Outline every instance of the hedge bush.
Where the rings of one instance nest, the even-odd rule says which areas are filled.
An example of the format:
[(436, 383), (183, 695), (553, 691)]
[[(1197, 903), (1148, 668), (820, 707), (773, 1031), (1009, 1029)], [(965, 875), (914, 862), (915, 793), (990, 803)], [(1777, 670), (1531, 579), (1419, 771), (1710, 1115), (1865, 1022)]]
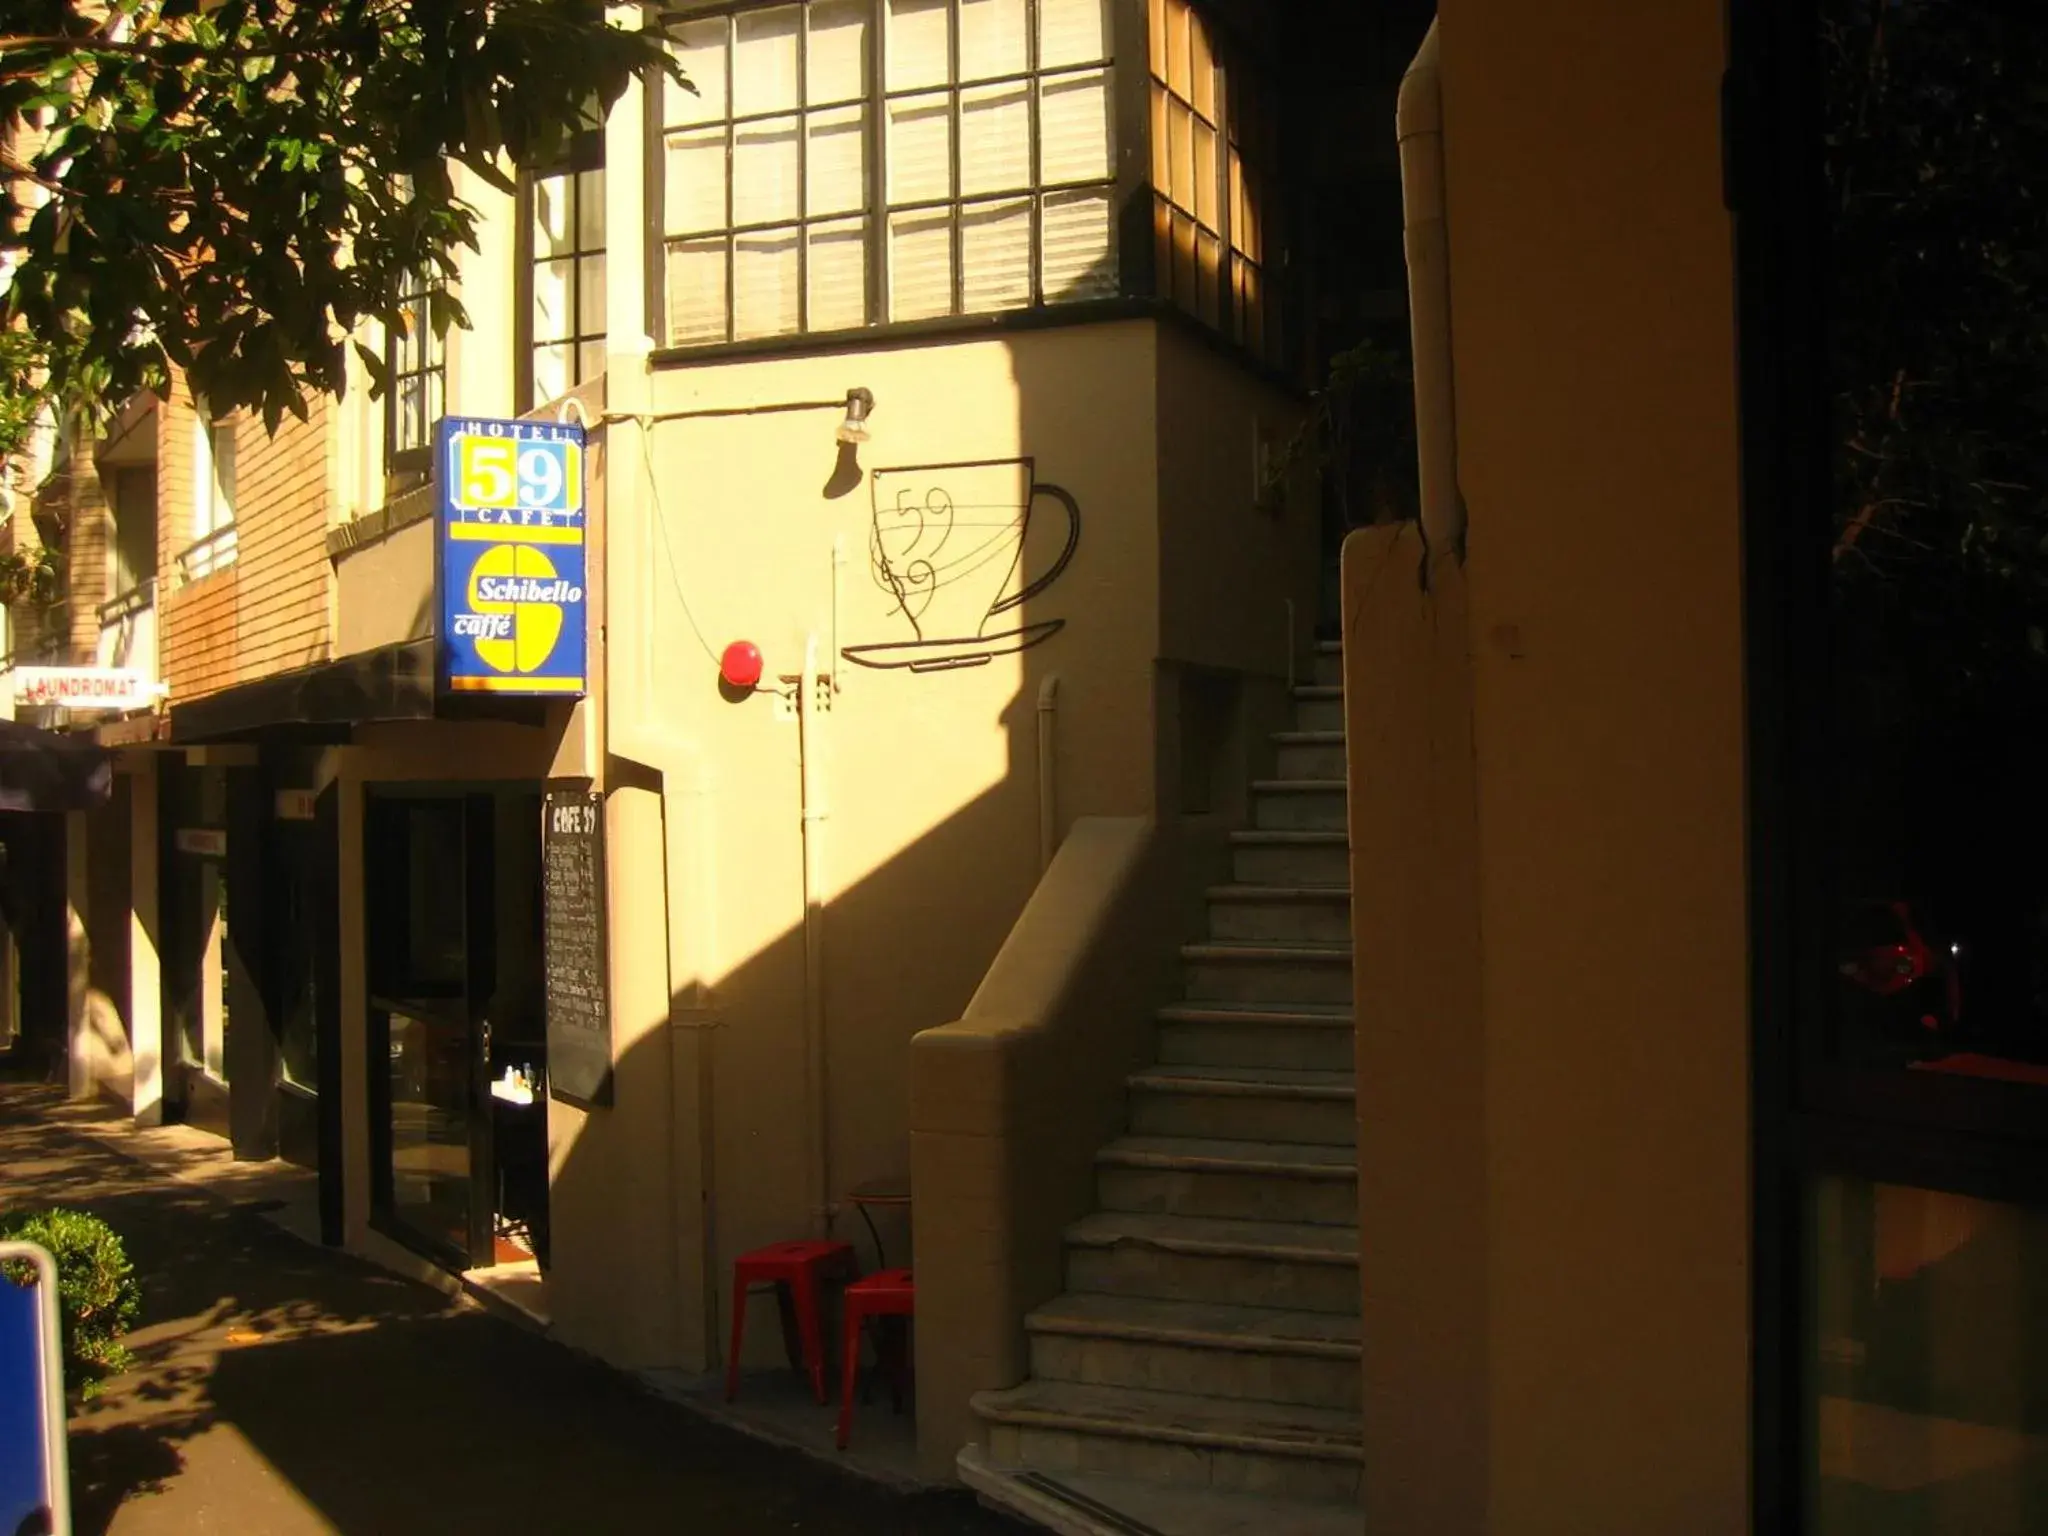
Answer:
[[(100, 1218), (81, 1211), (55, 1209), (0, 1214), (0, 1239), (34, 1242), (49, 1251), (57, 1264), (66, 1386), (88, 1398), (98, 1395), (106, 1380), (128, 1368), (133, 1358), (120, 1340), (140, 1315), (140, 1288), (119, 1235)], [(22, 1285), (35, 1283), (33, 1268), (19, 1262), (7, 1265), (8, 1278)]]

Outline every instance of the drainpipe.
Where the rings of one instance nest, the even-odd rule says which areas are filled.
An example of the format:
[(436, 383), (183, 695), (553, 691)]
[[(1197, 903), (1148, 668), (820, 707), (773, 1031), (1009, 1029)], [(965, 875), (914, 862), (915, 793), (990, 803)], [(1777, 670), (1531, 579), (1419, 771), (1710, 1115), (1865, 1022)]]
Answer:
[(815, 710), (818, 693), (817, 636), (807, 635), (797, 708), (803, 837), (805, 1089), (811, 1171), (813, 1224), (821, 1236), (830, 1237), (837, 1208), (832, 1198), (826, 1039), (826, 984), (824, 964), (824, 820), (827, 815), (818, 778)]
[(1433, 21), (1400, 86), (1397, 111), (1411, 322), (1421, 518), (1427, 549), (1463, 556), (1467, 519), (1457, 485), (1455, 415), (1439, 25)]
[(1057, 811), (1055, 733), (1057, 711), (1058, 677), (1050, 674), (1042, 681), (1036, 704), (1037, 730), (1039, 841), (1042, 874), (1050, 865), (1057, 846)]

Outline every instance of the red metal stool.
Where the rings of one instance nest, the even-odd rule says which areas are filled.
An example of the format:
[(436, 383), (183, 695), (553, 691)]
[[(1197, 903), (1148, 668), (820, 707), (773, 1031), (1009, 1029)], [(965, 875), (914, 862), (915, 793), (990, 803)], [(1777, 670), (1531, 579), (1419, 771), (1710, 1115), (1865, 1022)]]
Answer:
[[(856, 1379), (858, 1375), (861, 1326), (867, 1319), (908, 1318), (914, 1314), (915, 1288), (911, 1269), (882, 1270), (853, 1282), (844, 1292), (845, 1344), (842, 1371), (842, 1401), (836, 1436), (837, 1447), (843, 1451), (849, 1443)], [(876, 1329), (878, 1362), (884, 1364), (890, 1372), (893, 1405), (900, 1413), (906, 1374), (900, 1342), (891, 1347), (883, 1343), (882, 1329)]]
[[(741, 1255), (734, 1264), (732, 1333), (726, 1381), (726, 1400), (731, 1401), (737, 1394), (748, 1298), (752, 1286), (772, 1283), (776, 1288), (786, 1347), (790, 1349), (792, 1364), (808, 1374), (816, 1401), (821, 1405), (829, 1402), (825, 1382), (821, 1282), (850, 1277), (856, 1272), (853, 1245), (843, 1241), (799, 1241), (773, 1244)], [(801, 1349), (790, 1348), (794, 1333)]]

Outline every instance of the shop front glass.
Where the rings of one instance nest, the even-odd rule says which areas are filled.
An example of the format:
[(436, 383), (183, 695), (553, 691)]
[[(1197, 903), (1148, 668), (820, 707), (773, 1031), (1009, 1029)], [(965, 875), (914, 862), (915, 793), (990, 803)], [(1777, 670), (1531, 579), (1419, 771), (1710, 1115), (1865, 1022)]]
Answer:
[(1817, 0), (1810, 15), (1823, 215), (1814, 266), (1823, 287), (1827, 507), (1810, 544), (1814, 624), (1800, 653), (1807, 680), (1792, 690), (1804, 785), (1806, 954), (1794, 1090), (1799, 1123), (1810, 1128), (1801, 1171), (1804, 1526), (1827, 1536), (1994, 1536), (2048, 1531), (2048, 933), (2048, 200), (2038, 186), (2048, 147), (2048, 7), (1983, 0)]

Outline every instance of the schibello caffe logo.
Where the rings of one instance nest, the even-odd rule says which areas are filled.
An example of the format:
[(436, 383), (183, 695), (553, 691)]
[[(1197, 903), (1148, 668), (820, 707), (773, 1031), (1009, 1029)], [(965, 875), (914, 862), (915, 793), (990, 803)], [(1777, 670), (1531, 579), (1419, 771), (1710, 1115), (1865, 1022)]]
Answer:
[(544, 549), (504, 543), (482, 551), (471, 570), (467, 594), (467, 611), (453, 617), (454, 634), (473, 639), (476, 656), (498, 672), (510, 674), (532, 673), (544, 666), (558, 644), (564, 629), (564, 609), (582, 603), (584, 588), (559, 575)]

